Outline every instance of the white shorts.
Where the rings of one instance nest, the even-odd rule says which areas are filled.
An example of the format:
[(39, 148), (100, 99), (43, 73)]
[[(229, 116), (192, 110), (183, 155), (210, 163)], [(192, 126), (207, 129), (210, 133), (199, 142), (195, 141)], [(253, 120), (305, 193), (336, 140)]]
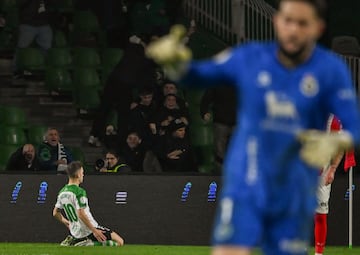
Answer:
[(321, 175), (317, 191), (317, 204), (316, 213), (324, 214), (328, 214), (329, 210), (329, 201), (331, 189), (331, 184), (327, 185), (324, 184), (324, 181), (326, 173), (322, 172), (324, 173)]

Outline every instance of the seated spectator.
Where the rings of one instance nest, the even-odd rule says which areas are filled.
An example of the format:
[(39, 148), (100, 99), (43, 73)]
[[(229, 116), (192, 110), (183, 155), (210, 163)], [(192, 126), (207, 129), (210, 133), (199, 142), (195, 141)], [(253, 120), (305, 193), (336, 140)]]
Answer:
[(165, 172), (193, 172), (197, 171), (197, 166), (194, 155), (192, 149), (188, 140), (185, 136), (186, 132), (186, 124), (180, 119), (174, 119), (170, 124), (167, 129), (167, 133), (160, 138), (159, 146), (156, 152), (163, 170)]
[(45, 141), (39, 145), (38, 151), (38, 155), (40, 164), (40, 170), (47, 171), (58, 171), (62, 172), (66, 170), (67, 164), (72, 162), (73, 160), (72, 154), (70, 152), (60, 141), (60, 137), (57, 129), (53, 128), (49, 128), (45, 136)]
[(143, 171), (143, 164), (145, 156), (147, 150), (143, 144), (140, 136), (136, 131), (132, 131), (128, 134), (127, 139), (125, 144), (121, 149), (121, 155), (124, 159), (126, 163), (131, 169), (133, 171)]
[(163, 135), (165, 132), (166, 127), (175, 119), (179, 119), (187, 126), (189, 123), (188, 118), (189, 120), (188, 113), (184, 109), (180, 109), (177, 103), (177, 99), (176, 95), (172, 94), (168, 94), (165, 98), (164, 105), (160, 107), (158, 111), (155, 115), (150, 122), (150, 128), (153, 134)]
[(6, 170), (17, 171), (38, 171), (39, 169), (39, 162), (37, 157), (36, 156), (35, 149), (33, 145), (31, 144), (25, 144), (24, 146), (20, 147), (17, 151), (12, 154), (9, 160), (7, 165)]
[(156, 110), (156, 106), (153, 100), (153, 90), (150, 88), (144, 87), (146, 88), (141, 89), (139, 93), (140, 103), (135, 103), (134, 108), (130, 111), (129, 130), (136, 130), (139, 134), (146, 146), (150, 146), (152, 142), (152, 134), (149, 125), (151, 117), (155, 114)]
[(150, 150), (148, 148), (143, 142), (139, 134), (135, 131), (131, 131), (128, 135), (125, 145), (121, 149), (121, 155), (124, 159), (126, 163), (131, 169), (133, 171), (140, 172), (138, 171), (151, 172), (161, 172), (162, 170), (159, 162), (157, 158), (154, 153)]
[[(177, 85), (173, 82), (169, 80), (165, 80), (163, 84), (162, 91), (160, 95), (158, 95), (158, 101), (160, 102), (164, 102), (165, 97), (170, 94), (173, 94), (177, 96), (177, 102), (180, 109), (186, 109), (188, 108), (188, 104), (184, 99), (180, 97), (178, 92)], [(158, 104), (161, 105), (161, 104), (162, 103)]]
[(129, 166), (123, 162), (125, 161), (121, 159), (119, 155), (116, 151), (109, 150), (105, 155), (105, 160), (97, 160), (96, 165), (96, 170), (97, 170), (102, 173), (122, 173), (129, 172), (132, 170), (128, 167)]

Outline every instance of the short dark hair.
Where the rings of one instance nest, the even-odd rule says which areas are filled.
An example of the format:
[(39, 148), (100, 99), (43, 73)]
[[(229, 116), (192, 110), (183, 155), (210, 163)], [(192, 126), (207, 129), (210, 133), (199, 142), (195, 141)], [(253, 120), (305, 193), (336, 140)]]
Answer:
[(67, 173), (70, 178), (75, 178), (76, 176), (76, 172), (82, 168), (83, 166), (81, 162), (79, 161), (74, 161), (70, 163), (67, 167)]
[(278, 10), (280, 5), (283, 2), (289, 1), (293, 1), (304, 2), (309, 4), (315, 8), (316, 13), (320, 18), (325, 19), (327, 11), (327, 5), (326, 0), (279, 0), (277, 1), (278, 5)]
[(118, 153), (119, 152), (113, 149), (109, 149), (111, 150), (107, 150), (105, 154), (106, 155), (107, 154), (111, 154), (115, 156), (115, 158), (119, 159), (120, 158), (120, 154)]

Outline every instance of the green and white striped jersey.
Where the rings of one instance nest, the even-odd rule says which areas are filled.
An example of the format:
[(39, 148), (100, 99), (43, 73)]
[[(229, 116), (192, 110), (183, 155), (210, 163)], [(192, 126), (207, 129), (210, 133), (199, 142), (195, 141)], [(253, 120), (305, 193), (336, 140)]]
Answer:
[(80, 220), (78, 213), (78, 209), (84, 209), (87, 216), (95, 228), (98, 224), (93, 217), (90, 211), (88, 203), (88, 199), (86, 193), (84, 189), (76, 185), (65, 185), (59, 192), (56, 203), (55, 207), (61, 209), (65, 211), (66, 216), (70, 223), (70, 233), (76, 238), (82, 238), (87, 236), (92, 233), (90, 229)]

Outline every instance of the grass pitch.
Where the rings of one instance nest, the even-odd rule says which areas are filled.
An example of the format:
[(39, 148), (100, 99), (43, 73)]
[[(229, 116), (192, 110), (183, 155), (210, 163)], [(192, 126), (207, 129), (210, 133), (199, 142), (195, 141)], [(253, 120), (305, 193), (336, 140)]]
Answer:
[[(210, 255), (210, 247), (204, 246), (174, 246), (152, 245), (126, 245), (123, 247), (62, 247), (57, 244), (39, 243), (0, 243), (0, 255), (114, 255), (118, 254), (125, 255)], [(346, 247), (327, 247), (324, 254), (329, 255), (356, 255), (360, 254), (360, 247), (349, 249)], [(314, 254), (313, 250), (309, 250), (309, 255)], [(260, 252), (255, 252), (254, 255), (260, 255)]]

